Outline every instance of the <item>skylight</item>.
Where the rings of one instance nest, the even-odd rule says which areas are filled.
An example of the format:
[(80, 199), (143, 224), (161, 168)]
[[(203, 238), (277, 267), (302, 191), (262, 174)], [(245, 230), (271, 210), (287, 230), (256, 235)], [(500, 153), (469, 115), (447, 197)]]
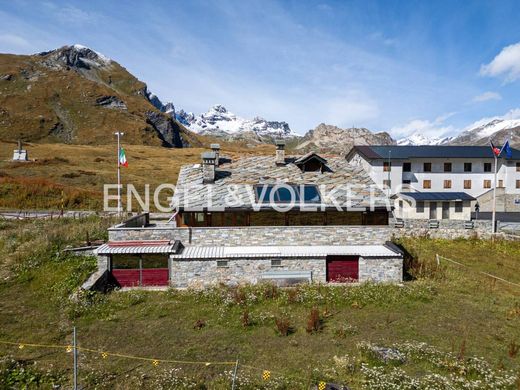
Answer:
[(261, 185), (254, 185), (256, 202), (263, 204), (276, 203), (321, 203), (321, 197), (318, 189), (316, 185), (302, 185), (278, 184), (274, 185), (270, 184), (265, 184)]

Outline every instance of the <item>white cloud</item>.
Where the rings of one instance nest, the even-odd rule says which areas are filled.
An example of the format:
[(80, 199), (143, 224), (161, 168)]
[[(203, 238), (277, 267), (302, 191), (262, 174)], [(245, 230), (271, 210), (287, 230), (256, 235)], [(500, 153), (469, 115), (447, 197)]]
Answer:
[(395, 137), (400, 138), (407, 137), (413, 134), (419, 134), (431, 138), (437, 138), (453, 132), (457, 129), (450, 125), (444, 125), (444, 121), (455, 114), (451, 113), (440, 116), (433, 121), (421, 119), (415, 119), (402, 126), (392, 127), (389, 132)]
[(483, 102), (491, 100), (500, 100), (503, 98), (502, 97), (499, 93), (495, 92), (488, 91), (476, 96), (471, 100), (474, 102)]
[(29, 42), (21, 36), (12, 34), (0, 34), (0, 43), (11, 46), (12, 47), (21, 47), (21, 48), (30, 46)]
[(506, 82), (512, 82), (520, 78), (520, 42), (503, 48), (499, 54), (488, 64), (481, 66), (480, 73), (481, 75), (485, 76), (500, 77), (498, 76), (504, 77)]

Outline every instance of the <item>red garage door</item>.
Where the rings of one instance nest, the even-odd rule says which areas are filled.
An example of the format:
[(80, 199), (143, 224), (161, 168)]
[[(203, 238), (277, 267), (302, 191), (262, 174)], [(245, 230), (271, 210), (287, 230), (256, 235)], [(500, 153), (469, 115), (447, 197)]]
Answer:
[(359, 262), (359, 257), (355, 256), (328, 256), (326, 261), (327, 265), (327, 282), (350, 282), (358, 280), (359, 268), (358, 264)]
[(119, 286), (124, 287), (147, 286), (167, 286), (169, 280), (168, 255), (112, 255), (112, 274)]

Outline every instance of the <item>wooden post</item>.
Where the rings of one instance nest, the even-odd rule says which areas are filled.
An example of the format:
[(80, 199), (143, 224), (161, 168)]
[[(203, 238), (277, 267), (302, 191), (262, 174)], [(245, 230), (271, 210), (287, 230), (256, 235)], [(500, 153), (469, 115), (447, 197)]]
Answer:
[(237, 358), (233, 374), (232, 383), (232, 390), (235, 390), (236, 383), (236, 379), (238, 367), (239, 362)]

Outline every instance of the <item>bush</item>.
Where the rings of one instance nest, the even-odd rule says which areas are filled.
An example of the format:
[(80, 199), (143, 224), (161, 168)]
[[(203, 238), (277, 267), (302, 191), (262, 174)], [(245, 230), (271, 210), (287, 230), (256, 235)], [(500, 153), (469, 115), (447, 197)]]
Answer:
[(277, 317), (274, 318), (277, 332), (280, 336), (287, 336), (293, 333), (294, 333), (294, 328), (291, 323), (290, 319), (287, 316), (284, 315)]
[(307, 333), (315, 333), (320, 332), (323, 328), (323, 320), (320, 315), (318, 308), (314, 307), (315, 308), (312, 308), (307, 321), (306, 329)]

